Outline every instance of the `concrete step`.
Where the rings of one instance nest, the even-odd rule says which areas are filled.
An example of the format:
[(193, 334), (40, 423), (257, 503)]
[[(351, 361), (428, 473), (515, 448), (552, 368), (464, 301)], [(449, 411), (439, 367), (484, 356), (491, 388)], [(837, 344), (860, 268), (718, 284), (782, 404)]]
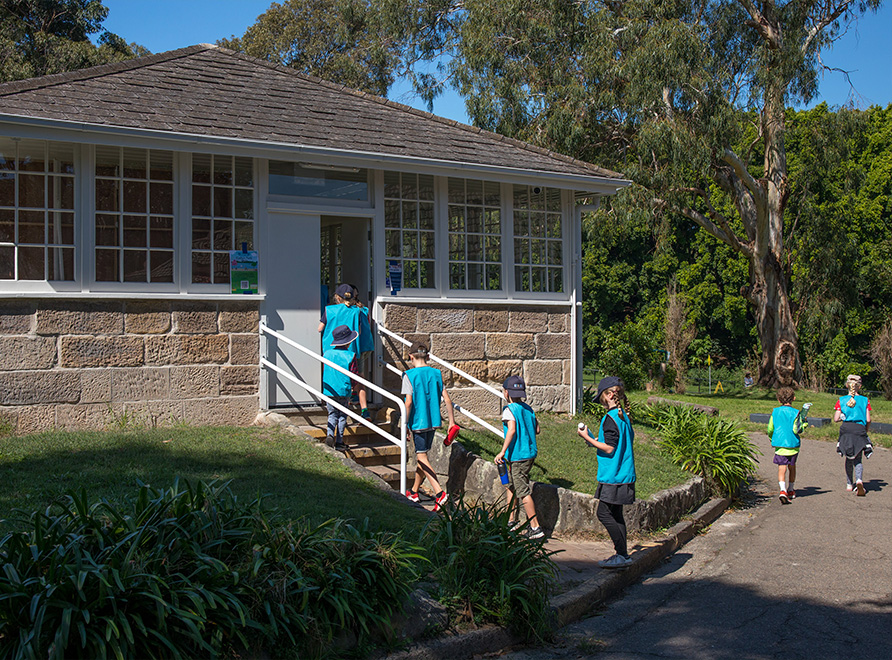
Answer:
[[(397, 463), (396, 467), (385, 465), (371, 465), (367, 468), (387, 483), (393, 488), (399, 490), (400, 480), (399, 464)], [(407, 487), (411, 487), (413, 481), (415, 476), (414, 470), (407, 470)]]
[(387, 465), (398, 469), (400, 462), (400, 448), (396, 445), (384, 439), (370, 439), (356, 445), (352, 445), (348, 451), (348, 455), (359, 464), (367, 467), (374, 465)]
[[(349, 425), (345, 428), (344, 435), (345, 441), (349, 444), (355, 444), (362, 441), (365, 438), (380, 438), (376, 433), (362, 424), (357, 423)], [(320, 425), (299, 425), (302, 431), (313, 438), (320, 439), (324, 439), (327, 434), (327, 420)], [(390, 432), (390, 424), (382, 423), (377, 426), (385, 431)], [(381, 439), (385, 442), (388, 441)]]

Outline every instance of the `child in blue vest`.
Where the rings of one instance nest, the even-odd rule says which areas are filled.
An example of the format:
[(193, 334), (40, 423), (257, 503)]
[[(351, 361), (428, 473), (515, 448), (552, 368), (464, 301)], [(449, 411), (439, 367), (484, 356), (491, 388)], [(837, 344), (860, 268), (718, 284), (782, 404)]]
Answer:
[(782, 504), (788, 504), (795, 496), (794, 484), (796, 476), (796, 464), (801, 445), (800, 434), (807, 424), (805, 418), (808, 408), (804, 407), (802, 412), (795, 409), (792, 404), (795, 399), (795, 394), (792, 388), (784, 386), (778, 389), (776, 396), (781, 405), (773, 409), (767, 430), (772, 446), (775, 450), (774, 464), (778, 465), (779, 498)]
[(526, 397), (524, 380), (518, 376), (510, 376), (503, 382), (503, 392), (508, 404), (502, 411), (503, 432), (505, 437), (502, 449), (493, 459), (496, 464), (507, 462), (510, 482), (506, 487), (507, 504), (509, 511), (509, 520), (513, 528), (517, 526), (517, 517), (518, 513), (515, 498), (523, 504), (530, 526), (527, 536), (532, 539), (543, 538), (545, 533), (540, 528), (533, 498), (529, 475), (537, 454), (536, 435), (541, 431), (533, 409), (523, 401)]
[[(356, 288), (346, 283), (338, 286), (334, 295), (335, 304), (326, 306), (322, 313), (318, 330), (322, 335), (322, 346), (324, 351), (331, 344), (333, 329), (341, 325), (346, 325), (349, 329), (358, 333), (360, 341), (352, 345), (350, 350), (358, 357), (364, 352), (374, 349), (367, 308), (366, 310), (358, 302)], [(357, 386), (353, 389), (357, 392), (362, 416), (366, 419), (370, 418), (367, 402), (367, 393), (364, 388)]]
[[(337, 365), (353, 373), (357, 373), (357, 361), (356, 354), (350, 350), (350, 346), (359, 336), (358, 332), (351, 330), (347, 325), (341, 325), (333, 328), (331, 345), (323, 354), (324, 358)], [(325, 363), (323, 370), (323, 393), (331, 397), (343, 406), (347, 406), (352, 388), (352, 378)], [(343, 440), (344, 431), (346, 426), (347, 414), (331, 404), (326, 403), (328, 418), (326, 443), (339, 451), (346, 451), (347, 447)]]
[(835, 405), (834, 421), (841, 421), (837, 451), (844, 458), (847, 483), (845, 491), (854, 492), (859, 496), (864, 496), (866, 492), (863, 482), (863, 470), (862, 457), (869, 458), (873, 450), (867, 431), (871, 422), (871, 407), (868, 398), (858, 394), (862, 384), (860, 375), (849, 375), (845, 381), (850, 394), (839, 398)]
[(598, 486), (595, 495), (599, 500), (596, 516), (607, 531), (614, 545), (615, 555), (598, 563), (602, 568), (619, 569), (628, 567), (632, 562), (627, 545), (627, 533), (622, 506), (634, 503), (636, 475), (633, 449), (634, 433), (628, 414), (621, 405), (626, 401), (624, 385), (619, 377), (607, 376), (599, 382), (595, 400), (606, 408), (606, 414), (602, 417), (597, 440), (583, 423), (577, 432), (588, 444), (597, 449), (598, 468), (597, 473)]
[(441, 488), (427, 455), (432, 445), (436, 429), (440, 427), (442, 422), (440, 407), (441, 397), (445, 404), (450, 427), (455, 425), (454, 414), (450, 397), (443, 384), (442, 372), (428, 365), (429, 350), (426, 345), (416, 342), (410, 347), (411, 368), (404, 372), (401, 392), (405, 397), (407, 413), (407, 430), (411, 432), (414, 442), (417, 463), (413, 488), (406, 492), (406, 497), (415, 503), (419, 501), (419, 490), (425, 477), (429, 481), (435, 495), (434, 511), (438, 511), (448, 499), (446, 492)]

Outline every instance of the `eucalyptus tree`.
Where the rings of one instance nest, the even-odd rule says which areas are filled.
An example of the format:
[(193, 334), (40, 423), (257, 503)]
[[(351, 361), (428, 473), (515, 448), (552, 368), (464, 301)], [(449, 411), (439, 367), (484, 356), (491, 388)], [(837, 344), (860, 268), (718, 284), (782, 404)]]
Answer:
[[(101, 28), (110, 10), (99, 0), (1, 0), (0, 5), (0, 82), (57, 73), (124, 59), (147, 53), (145, 49), (135, 44), (128, 45), (122, 38)], [(99, 33), (99, 47), (90, 42), (90, 36)]]
[(879, 0), (503, 0), (387, 0), (414, 30), (405, 52), (408, 58), (439, 61), (439, 80), (428, 73), (416, 79), (429, 101), (443, 85), (454, 84), (466, 98), (469, 116), (478, 126), (528, 140), (622, 171), (642, 187), (655, 213), (683, 215), (748, 259), (749, 283), (743, 290), (756, 322), (761, 348), (759, 383), (765, 387), (800, 381), (802, 372), (791, 300), (785, 238), (785, 210), (792, 190), (784, 140), (787, 105), (814, 99), (823, 67), (821, 54), (863, 14), (877, 9)]

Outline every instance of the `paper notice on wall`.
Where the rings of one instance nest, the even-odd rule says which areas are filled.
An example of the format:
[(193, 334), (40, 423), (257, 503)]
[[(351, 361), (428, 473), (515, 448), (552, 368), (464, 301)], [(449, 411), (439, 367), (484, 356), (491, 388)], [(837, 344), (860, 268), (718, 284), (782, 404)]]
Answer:
[(397, 261), (388, 261), (388, 272), (387, 281), (392, 295), (396, 295), (401, 290), (402, 286), (403, 267), (401, 262)]
[(249, 251), (237, 250), (235, 251), (230, 251), (230, 270), (231, 292), (234, 294), (245, 294), (249, 295), (258, 293), (258, 251)]

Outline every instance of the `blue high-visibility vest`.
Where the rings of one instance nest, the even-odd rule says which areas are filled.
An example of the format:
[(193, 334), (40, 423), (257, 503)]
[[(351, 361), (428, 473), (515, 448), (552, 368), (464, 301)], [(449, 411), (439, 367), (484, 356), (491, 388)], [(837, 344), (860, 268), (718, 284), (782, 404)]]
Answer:
[(440, 401), (443, 389), (442, 375), (439, 370), (429, 366), (408, 369), (405, 373), (412, 387), (412, 405), (408, 420), (409, 428), (416, 430), (425, 430), (439, 427), (442, 422), (440, 411)]
[(600, 484), (621, 484), (634, 483), (636, 479), (633, 448), (634, 432), (627, 413), (623, 417), (619, 416), (619, 408), (614, 408), (607, 412), (601, 422), (598, 439), (600, 442), (604, 442), (604, 423), (608, 417), (614, 420), (619, 430), (619, 441), (613, 452), (609, 454), (599, 449), (597, 450), (598, 464), (597, 479)]
[[(505, 460), (511, 462), (529, 459), (537, 457), (536, 428), (536, 415), (530, 406), (524, 402), (513, 402), (506, 406), (513, 416), (516, 423), (516, 429), (515, 436), (505, 453)], [(503, 419), (503, 434), (507, 437), (508, 424)]]

